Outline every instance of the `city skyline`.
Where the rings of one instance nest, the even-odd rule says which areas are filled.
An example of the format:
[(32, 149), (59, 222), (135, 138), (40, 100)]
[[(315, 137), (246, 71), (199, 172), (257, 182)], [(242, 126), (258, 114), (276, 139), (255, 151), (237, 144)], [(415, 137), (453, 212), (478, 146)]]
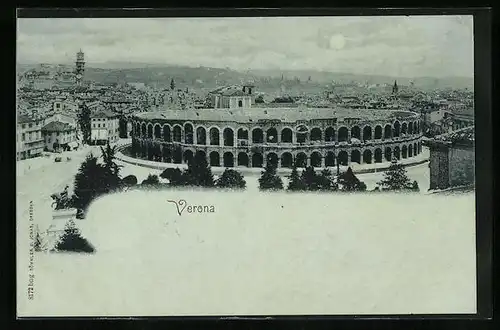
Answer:
[(81, 48), (85, 53), (87, 61), (94, 64), (112, 62), (148, 63), (154, 65), (175, 65), (197, 67), (201, 66), (232, 69), (240, 71), (251, 70), (307, 70), (407, 77), (474, 77), (472, 16), (377, 16), (373, 17), (289, 17), (215, 18), (152, 18), (18, 19), (17, 56), (18, 63), (54, 63), (69, 64), (74, 62), (76, 52)]

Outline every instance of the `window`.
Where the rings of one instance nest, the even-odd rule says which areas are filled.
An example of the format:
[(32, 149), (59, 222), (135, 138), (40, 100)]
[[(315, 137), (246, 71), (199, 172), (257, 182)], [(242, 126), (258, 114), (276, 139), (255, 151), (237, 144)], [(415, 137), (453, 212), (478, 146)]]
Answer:
[(238, 106), (241, 107), (243, 107), (243, 103), (242, 100), (239, 100), (238, 102)]
[(29, 123), (29, 128), (32, 128), (33, 124), (31, 123)]
[(97, 124), (98, 128), (100, 128), (102, 126), (99, 124)]
[(22, 133), (22, 141), (25, 141), (25, 133)]

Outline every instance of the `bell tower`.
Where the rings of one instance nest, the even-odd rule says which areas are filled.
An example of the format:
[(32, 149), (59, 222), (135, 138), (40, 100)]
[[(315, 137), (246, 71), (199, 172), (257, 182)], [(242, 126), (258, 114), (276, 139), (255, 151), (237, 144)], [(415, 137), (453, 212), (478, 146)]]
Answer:
[(80, 51), (76, 54), (75, 71), (75, 76), (77, 85), (81, 85), (81, 81), (82, 82), (85, 69), (85, 63), (84, 54), (80, 48)]

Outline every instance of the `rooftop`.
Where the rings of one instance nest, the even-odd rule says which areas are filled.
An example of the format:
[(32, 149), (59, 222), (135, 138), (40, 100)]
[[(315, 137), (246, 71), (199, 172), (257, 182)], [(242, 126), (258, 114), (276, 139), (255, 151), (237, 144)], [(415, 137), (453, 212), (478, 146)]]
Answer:
[(42, 131), (53, 132), (59, 132), (70, 131), (74, 129), (67, 123), (59, 122), (60, 121), (55, 121), (49, 123), (42, 128)]
[(250, 122), (262, 120), (279, 120), (283, 122), (295, 122), (300, 120), (323, 119), (331, 119), (335, 118), (340, 119), (380, 120), (398, 118), (402, 119), (410, 117), (417, 114), (409, 111), (369, 109), (319, 108), (241, 108), (229, 109), (221, 108), (219, 109), (176, 110), (159, 111), (155, 112), (145, 112), (136, 114), (137, 118), (150, 120), (155, 119), (159, 119), (182, 120), (187, 121), (191, 120), (214, 121)]
[(101, 110), (103, 111), (98, 111), (92, 114), (91, 115), (92, 118), (109, 118), (118, 117), (119, 115), (119, 114), (106, 110)]
[(471, 126), (464, 128), (447, 133), (434, 137), (433, 142), (450, 144), (455, 145), (455, 144), (466, 145), (473, 145), (475, 140), (475, 126)]
[(22, 114), (17, 117), (18, 124), (28, 123), (37, 121), (38, 120), (30, 116), (24, 114)]

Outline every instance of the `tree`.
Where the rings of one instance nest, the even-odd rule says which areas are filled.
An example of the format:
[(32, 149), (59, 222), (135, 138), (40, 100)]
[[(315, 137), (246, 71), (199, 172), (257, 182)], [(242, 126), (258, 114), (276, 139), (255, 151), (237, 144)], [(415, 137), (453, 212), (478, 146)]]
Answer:
[(169, 180), (170, 185), (175, 186), (180, 186), (185, 184), (185, 178), (182, 171), (178, 168), (166, 168), (160, 175), (161, 178)]
[(226, 188), (245, 189), (246, 185), (246, 182), (242, 174), (232, 169), (226, 168), (222, 174), (218, 179), (216, 183), (216, 186), (220, 188)]
[(187, 170), (184, 171), (185, 184), (191, 186), (212, 187), (215, 185), (214, 178), (210, 167), (207, 161), (205, 154), (201, 153), (196, 153), (192, 161), (189, 162)]
[(150, 186), (158, 186), (159, 184), (159, 179), (157, 175), (155, 175), (149, 174), (147, 178), (146, 179), (142, 181), (141, 185)]
[(398, 160), (393, 160), (390, 166), (387, 171), (385, 171), (383, 180), (378, 183), (381, 186), (382, 190), (408, 190), (412, 189), (412, 184), (407, 174), (405, 167), (401, 164), (396, 161)]
[(62, 236), (56, 245), (55, 250), (58, 251), (75, 252), (94, 253), (95, 251), (94, 247), (84, 238), (81, 235), (79, 231), (76, 227), (74, 222), (71, 219), (66, 226), (64, 232)]
[(120, 166), (115, 163), (116, 156), (116, 146), (111, 147), (108, 140), (106, 148), (100, 147), (101, 151), (101, 156), (103, 160), (106, 180), (103, 183), (108, 190), (112, 191), (116, 189), (120, 186), (121, 180), (120, 175), (119, 177)]
[(127, 122), (126, 118), (122, 115), (119, 119), (119, 137), (122, 138), (126, 138), (128, 137), (127, 126)]
[(79, 126), (82, 133), (82, 143), (86, 144), (90, 144), (91, 136), (91, 114), (90, 110), (86, 104), (82, 103), (79, 108), (78, 121)]
[(318, 176), (317, 174), (317, 185), (319, 190), (325, 191), (329, 191), (333, 190), (334, 191), (338, 189), (338, 185), (334, 182), (332, 174), (330, 170), (326, 168), (325, 169), (324, 168)]
[(175, 88), (175, 82), (173, 78), (172, 78), (170, 82), (170, 89), (173, 91)]
[(132, 175), (128, 175), (121, 180), (122, 184), (122, 185), (130, 187), (136, 185), (138, 181), (136, 176)]
[(366, 185), (357, 178), (350, 167), (348, 167), (347, 171), (340, 174), (338, 178), (338, 184), (343, 188), (340, 190), (347, 191), (365, 191), (366, 189)]
[(291, 175), (290, 173), (289, 180), (287, 190), (292, 191), (302, 191), (306, 188), (297, 170), (295, 163), (293, 164)]
[(39, 252), (48, 250), (47, 249), (47, 242), (43, 239), (39, 229), (37, 225), (36, 228), (33, 246), (34, 251)]
[(308, 166), (302, 171), (301, 176), (301, 180), (305, 186), (306, 190), (313, 191), (314, 191), (318, 190), (317, 177), (316, 173), (313, 167), (312, 166)]
[(259, 190), (283, 190), (283, 183), (281, 179), (277, 174), (275, 165), (271, 162), (267, 162), (265, 170), (261, 172), (261, 176), (258, 181), (259, 181)]

